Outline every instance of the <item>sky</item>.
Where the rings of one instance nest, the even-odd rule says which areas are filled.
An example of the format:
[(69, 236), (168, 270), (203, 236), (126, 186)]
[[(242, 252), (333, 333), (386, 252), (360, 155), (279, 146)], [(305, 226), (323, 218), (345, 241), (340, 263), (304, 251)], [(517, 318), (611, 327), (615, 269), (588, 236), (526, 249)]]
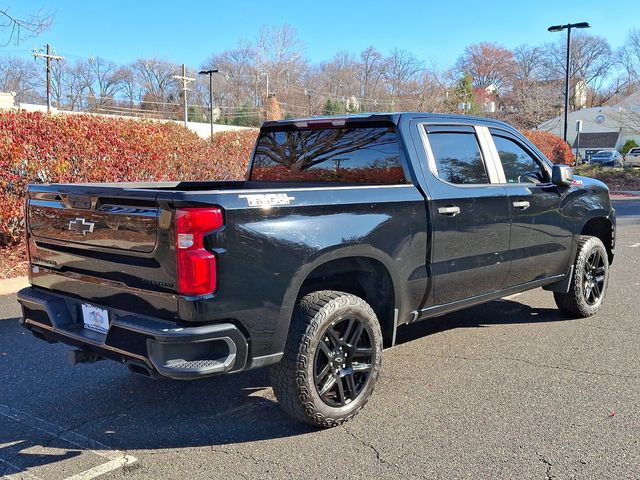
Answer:
[(510, 0), (472, 1), (354, 0), (290, 1), (222, 0), (180, 1), (114, 0), (103, 1), (89, 0), (0, 0), (0, 7), (8, 6), (11, 14), (18, 16), (43, 10), (56, 13), (52, 27), (34, 39), (28, 39), (19, 46), (11, 45), (0, 48), (0, 55), (28, 56), (33, 47), (50, 43), (58, 53), (69, 58), (99, 56), (117, 63), (127, 63), (139, 58), (155, 57), (200, 68), (212, 54), (236, 47), (240, 40), (253, 40), (261, 26), (287, 24), (295, 28), (304, 44), (307, 59), (313, 62), (328, 60), (338, 51), (345, 50), (358, 53), (371, 45), (387, 55), (394, 47), (407, 50), (429, 65), (445, 68), (452, 65), (467, 45), (483, 41), (494, 42), (510, 48), (523, 44), (537, 45), (556, 40), (565, 33), (549, 33), (546, 28), (553, 24), (588, 21), (592, 26), (588, 33), (606, 38), (614, 49), (622, 45), (629, 30), (638, 27), (637, 0), (582, 0), (526, 1)]

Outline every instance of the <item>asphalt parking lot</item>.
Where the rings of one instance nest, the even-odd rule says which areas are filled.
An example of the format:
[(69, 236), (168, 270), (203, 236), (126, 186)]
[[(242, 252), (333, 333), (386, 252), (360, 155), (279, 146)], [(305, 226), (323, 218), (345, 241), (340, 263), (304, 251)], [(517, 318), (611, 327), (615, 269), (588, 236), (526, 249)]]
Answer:
[(332, 430), (318, 430), (291, 421), (279, 408), (268, 385), (268, 374), (263, 370), (195, 382), (154, 381), (129, 373), (125, 368), (110, 362), (68, 367), (63, 344), (49, 345), (32, 337), (18, 325), (18, 308), (13, 296), (0, 297), (0, 477), (33, 479), (102, 478), (381, 478), (640, 479), (640, 329), (637, 303), (640, 290), (640, 199), (615, 202), (619, 217), (617, 250), (605, 306), (595, 317), (571, 321), (557, 313), (551, 294), (540, 289), (400, 329), (400, 345), (385, 352), (383, 374), (368, 406), (353, 421)]

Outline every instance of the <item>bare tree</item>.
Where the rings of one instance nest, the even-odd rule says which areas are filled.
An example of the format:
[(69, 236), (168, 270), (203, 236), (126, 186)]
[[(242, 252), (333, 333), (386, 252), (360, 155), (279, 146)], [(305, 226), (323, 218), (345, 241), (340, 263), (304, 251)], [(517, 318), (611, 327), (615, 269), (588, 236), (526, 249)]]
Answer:
[(331, 61), (320, 63), (318, 73), (321, 80), (321, 87), (323, 91), (332, 95), (345, 98), (359, 93), (359, 89), (357, 75), (357, 62), (354, 56), (350, 53), (346, 51), (341, 51), (334, 55)]
[(9, 45), (13, 41), (14, 45), (19, 45), (22, 40), (34, 37), (41, 33), (45, 30), (49, 28), (53, 21), (53, 14), (45, 11), (40, 11), (22, 18), (13, 15), (9, 12), (9, 8), (0, 8), (0, 30), (5, 37), (5, 42), (3, 46)]
[[(616, 60), (608, 42), (602, 37), (576, 32), (572, 38), (571, 49), (570, 68), (573, 90), (577, 81), (583, 81), (596, 93), (605, 86), (607, 81), (614, 71)], [(555, 43), (544, 46), (544, 63), (548, 79), (564, 79), (566, 72), (566, 40), (560, 39)], [(571, 103), (574, 107), (574, 95), (570, 95)], [(557, 88), (562, 88), (560, 81)]]
[(629, 32), (624, 45), (617, 53), (618, 62), (622, 67), (624, 78), (620, 83), (624, 83), (625, 86), (623, 95), (629, 95), (640, 89), (640, 29), (634, 29)]
[(429, 68), (425, 68), (420, 81), (420, 94), (415, 106), (409, 109), (420, 111), (429, 112), (446, 112), (448, 109), (447, 102), (450, 85), (446, 77), (446, 74), (438, 70), (434, 65)]
[(379, 85), (384, 73), (384, 68), (385, 64), (383, 55), (372, 46), (360, 52), (360, 61), (357, 66), (357, 75), (360, 85), (360, 93), (361, 97), (367, 97), (378, 91)]
[(512, 72), (514, 79), (522, 81), (527, 81), (538, 80), (544, 78), (544, 53), (543, 48), (536, 46), (520, 45), (513, 50), (513, 68)]
[(120, 67), (118, 75), (120, 78), (121, 92), (128, 108), (133, 108), (137, 103), (141, 101), (143, 93), (142, 93), (140, 85), (137, 81), (136, 74), (131, 65)]
[(286, 85), (297, 82), (308, 66), (304, 56), (305, 47), (294, 28), (289, 25), (285, 25), (262, 27), (259, 33), (255, 44), (256, 54), (256, 65), (258, 70), (269, 74), (271, 87), (269, 88), (283, 97)]
[(136, 80), (144, 93), (142, 94), (143, 102), (141, 106), (146, 110), (157, 111), (165, 113), (175, 110), (179, 105), (177, 101), (179, 97), (178, 86), (174, 77), (178, 70), (176, 65), (167, 62), (159, 59), (140, 59), (132, 64), (132, 68), (135, 73)]
[(409, 52), (405, 50), (394, 48), (390, 56), (386, 60), (384, 74), (385, 85), (388, 92), (392, 97), (409, 93), (410, 87), (414, 87), (418, 84), (416, 81), (423, 67), (422, 62)]
[(559, 94), (557, 82), (547, 80), (527, 79), (519, 79), (514, 81), (512, 90), (508, 96), (509, 104), (513, 109), (506, 112), (506, 119), (517, 126), (523, 128), (534, 128), (545, 121), (557, 115), (561, 112), (562, 98)]
[(16, 101), (21, 102), (36, 102), (41, 100), (41, 96), (38, 91), (38, 78), (34, 63), (19, 58), (11, 57), (2, 57), (0, 60), (0, 91), (5, 92), (14, 92), (16, 95)]
[[(208, 59), (202, 66), (217, 68), (220, 73), (213, 78), (218, 84), (215, 89), (218, 95), (223, 94), (225, 103), (229, 106), (237, 107), (249, 101), (255, 102), (259, 93), (259, 73), (256, 69), (256, 52), (255, 47), (243, 41), (237, 48), (225, 51)], [(206, 94), (202, 101), (208, 104), (208, 78), (206, 78)]]
[(86, 62), (79, 60), (74, 66), (69, 68), (66, 75), (62, 78), (62, 82), (66, 95), (68, 108), (73, 111), (85, 109), (86, 102), (88, 86), (86, 82), (86, 73), (83, 71), (86, 66)]
[[(64, 82), (64, 78), (67, 74), (68, 70), (68, 66), (64, 60), (54, 61), (51, 64), (51, 102), (59, 109), (64, 108), (65, 100), (65, 96), (63, 84)], [(45, 85), (45, 71), (40, 71), (41, 84)]]
[(123, 88), (122, 83), (126, 74), (114, 63), (99, 57), (91, 57), (86, 62), (82, 71), (84, 76), (86, 87), (88, 91), (90, 108), (98, 108), (113, 104), (116, 94)]

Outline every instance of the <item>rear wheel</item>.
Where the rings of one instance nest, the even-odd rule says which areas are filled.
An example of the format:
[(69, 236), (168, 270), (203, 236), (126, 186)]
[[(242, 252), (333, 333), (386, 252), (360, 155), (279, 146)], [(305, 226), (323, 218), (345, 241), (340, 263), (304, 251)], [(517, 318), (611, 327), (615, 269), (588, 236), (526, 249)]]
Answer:
[(298, 420), (324, 427), (336, 426), (355, 416), (365, 405), (372, 393), (381, 367), (382, 351), (382, 335), (376, 315), (368, 304), (358, 296), (336, 291), (318, 291), (305, 296), (299, 302), (293, 317), (283, 359), (271, 368), (272, 385), (277, 399), (284, 410)]
[(600, 238), (589, 236), (580, 236), (579, 246), (574, 266), (574, 270), (569, 291), (565, 293), (554, 292), (554, 299), (559, 309), (564, 313), (573, 317), (584, 318), (595, 314), (601, 306), (605, 296), (608, 282), (608, 273), (609, 265), (607, 252)]

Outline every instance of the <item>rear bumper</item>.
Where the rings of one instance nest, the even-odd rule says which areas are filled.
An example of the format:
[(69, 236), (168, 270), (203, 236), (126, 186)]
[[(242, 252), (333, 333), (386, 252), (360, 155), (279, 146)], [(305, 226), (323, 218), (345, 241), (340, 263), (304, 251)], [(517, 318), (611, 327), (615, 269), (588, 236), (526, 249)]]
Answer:
[(81, 300), (32, 287), (28, 287), (18, 292), (18, 300), (22, 308), (22, 325), (40, 338), (51, 342), (59, 341), (126, 364), (135, 372), (178, 379), (196, 379), (222, 373), (228, 373), (244, 369), (247, 363), (248, 345), (246, 337), (233, 323), (227, 323), (182, 327), (172, 322), (108, 308), (111, 325), (106, 335), (83, 328)]

